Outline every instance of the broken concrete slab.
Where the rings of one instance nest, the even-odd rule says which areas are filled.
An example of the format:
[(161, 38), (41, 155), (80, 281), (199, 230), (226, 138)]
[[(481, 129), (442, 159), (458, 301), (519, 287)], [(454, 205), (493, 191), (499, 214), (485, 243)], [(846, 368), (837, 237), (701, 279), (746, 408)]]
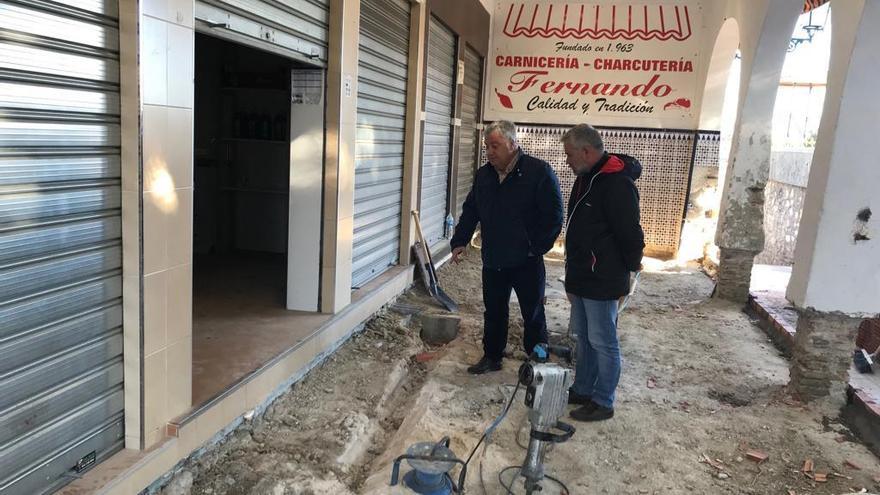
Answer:
[(420, 315), (421, 331), (420, 336), (423, 341), (431, 345), (443, 345), (447, 344), (457, 337), (461, 321), (459, 315), (434, 313), (425, 313)]

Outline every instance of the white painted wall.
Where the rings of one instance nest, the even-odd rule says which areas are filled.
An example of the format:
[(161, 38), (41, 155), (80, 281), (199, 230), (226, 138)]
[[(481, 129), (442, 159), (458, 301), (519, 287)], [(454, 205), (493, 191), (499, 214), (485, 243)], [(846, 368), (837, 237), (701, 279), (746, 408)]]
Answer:
[[(847, 2), (832, 2), (832, 15), (837, 26), (857, 26), (857, 29), (836, 29), (832, 36), (832, 54), (825, 105), (814, 155), (795, 254), (795, 261), (787, 295), (797, 306), (822, 311), (837, 311), (856, 316), (874, 315), (880, 311), (880, 204), (877, 195), (877, 187), (880, 182), (880, 168), (870, 150), (875, 149), (877, 137), (880, 133), (880, 100), (876, 96), (877, 79), (880, 74), (880, 55), (875, 48), (880, 45), (880, 32), (875, 28), (880, 20), (880, 1), (851, 0)], [(861, 226), (855, 215), (864, 208), (870, 208), (874, 215), (863, 228), (870, 240), (856, 242), (853, 238), (854, 231)]]

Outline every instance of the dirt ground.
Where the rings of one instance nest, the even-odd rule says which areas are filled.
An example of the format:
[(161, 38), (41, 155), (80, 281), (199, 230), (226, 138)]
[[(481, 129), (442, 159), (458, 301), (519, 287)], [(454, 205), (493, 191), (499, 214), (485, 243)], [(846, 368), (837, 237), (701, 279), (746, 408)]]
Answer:
[[(554, 446), (545, 459), (546, 472), (564, 482), (571, 494), (835, 494), (880, 492), (878, 460), (835, 417), (816, 406), (803, 406), (787, 394), (788, 364), (739, 306), (709, 298), (713, 284), (697, 267), (647, 260), (637, 293), (620, 318), (620, 334), (624, 364), (614, 419), (589, 425), (562, 418), (578, 427), (571, 441)], [(244, 423), (227, 440), (185, 467), (163, 491), (167, 494), (389, 494), (410, 492), (388, 486), (392, 460), (413, 443), (450, 437), (450, 448), (463, 460), (509, 399), (521, 360), (521, 319), (513, 303), (507, 359), (501, 372), (474, 377), (464, 369), (481, 357), (482, 316), (479, 253), (472, 250), (464, 263), (441, 269), (441, 285), (461, 305), (460, 337), (444, 347), (427, 347), (419, 340), (419, 312), (442, 312), (418, 286), (403, 296), (268, 409), (263, 416)], [(470, 462), (466, 486), (469, 494), (524, 493), (517, 479), (508, 493), (497, 475), (504, 467), (523, 463), (529, 426), (521, 390), (508, 416)], [(559, 278), (563, 271), (560, 262), (547, 262), (547, 316), (552, 341), (568, 342), (568, 305)], [(748, 451), (761, 451), (768, 456), (761, 464), (749, 459)], [(565, 493), (547, 481), (543, 494)], [(812, 471), (802, 472), (806, 460), (812, 460)]]

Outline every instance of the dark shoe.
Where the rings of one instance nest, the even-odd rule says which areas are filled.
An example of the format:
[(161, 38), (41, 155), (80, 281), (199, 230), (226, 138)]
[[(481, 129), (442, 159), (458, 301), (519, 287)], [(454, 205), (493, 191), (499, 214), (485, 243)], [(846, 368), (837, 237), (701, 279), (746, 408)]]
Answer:
[(590, 422), (606, 420), (612, 418), (614, 414), (614, 410), (591, 402), (592, 403), (574, 410), (570, 413), (570, 416), (577, 421)]
[(477, 375), (487, 373), (487, 372), (498, 371), (502, 369), (502, 360), (495, 360), (491, 359), (484, 355), (479, 362), (467, 368), (468, 373)]
[(590, 395), (579, 394), (575, 392), (571, 389), (569, 389), (568, 396), (568, 404), (580, 405), (587, 406), (593, 403)]

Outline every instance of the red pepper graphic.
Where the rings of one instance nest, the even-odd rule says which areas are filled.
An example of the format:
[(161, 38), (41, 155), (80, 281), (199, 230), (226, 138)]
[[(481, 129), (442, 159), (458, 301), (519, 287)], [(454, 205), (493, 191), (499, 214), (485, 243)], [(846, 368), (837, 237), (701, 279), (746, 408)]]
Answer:
[(677, 107), (686, 109), (690, 108), (691, 104), (690, 100), (686, 98), (679, 98), (675, 100), (664, 105), (663, 109), (665, 110), (671, 107)]
[(500, 101), (500, 102), (505, 108), (512, 109), (513, 105), (511, 99), (506, 95), (499, 92), (498, 92), (497, 88), (495, 88), (495, 92)]

